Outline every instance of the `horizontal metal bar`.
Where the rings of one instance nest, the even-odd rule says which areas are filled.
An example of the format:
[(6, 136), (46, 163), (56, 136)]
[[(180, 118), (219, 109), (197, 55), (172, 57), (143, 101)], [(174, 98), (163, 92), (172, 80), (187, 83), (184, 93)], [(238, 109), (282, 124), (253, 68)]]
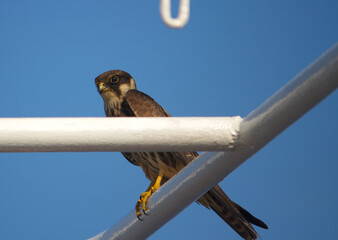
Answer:
[(136, 151), (217, 151), (232, 150), (236, 143), (239, 127), (241, 121), (241, 117), (203, 117), (199, 118), (195, 117), (163, 118), (126, 118), (0, 118), (0, 152), (73, 152), (106, 151), (125, 151), (129, 152)]
[(150, 216), (143, 216), (145, 221), (138, 221), (135, 211), (131, 212), (113, 227), (91, 239), (91, 240), (136, 239), (144, 239), (148, 237), (213, 186), (220, 181), (251, 156), (322, 100), (338, 87), (338, 45), (336, 45), (322, 56), (275, 94), (245, 118), (240, 126), (240, 137), (239, 144), (235, 151), (211, 153), (204, 153), (176, 175), (165, 184), (151, 197), (149, 206), (150, 212)]

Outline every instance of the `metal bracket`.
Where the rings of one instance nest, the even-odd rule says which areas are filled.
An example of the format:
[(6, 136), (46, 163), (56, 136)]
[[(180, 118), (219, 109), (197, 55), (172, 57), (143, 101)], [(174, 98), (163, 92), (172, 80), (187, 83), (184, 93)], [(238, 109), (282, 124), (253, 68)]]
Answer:
[(171, 13), (171, 0), (160, 0), (160, 8), (161, 16), (164, 22), (168, 27), (175, 28), (181, 28), (185, 26), (189, 19), (190, 11), (190, 0), (180, 0), (179, 6), (178, 17), (176, 18), (172, 18)]

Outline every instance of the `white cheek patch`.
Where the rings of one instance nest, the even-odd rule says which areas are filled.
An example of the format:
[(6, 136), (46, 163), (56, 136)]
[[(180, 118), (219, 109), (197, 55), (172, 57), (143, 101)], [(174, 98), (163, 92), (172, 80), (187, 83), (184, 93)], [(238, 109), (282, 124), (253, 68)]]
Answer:
[(132, 77), (130, 80), (130, 89), (136, 89), (136, 84), (134, 79)]
[(130, 83), (125, 83), (120, 85), (119, 87), (119, 91), (120, 91), (122, 96), (125, 96), (127, 92), (131, 89), (136, 89), (136, 85), (134, 79), (132, 78), (130, 78)]
[(119, 87), (119, 89), (121, 93), (122, 96), (125, 96), (128, 90), (129, 91), (131, 89), (130, 85), (126, 83), (125, 84), (121, 84)]

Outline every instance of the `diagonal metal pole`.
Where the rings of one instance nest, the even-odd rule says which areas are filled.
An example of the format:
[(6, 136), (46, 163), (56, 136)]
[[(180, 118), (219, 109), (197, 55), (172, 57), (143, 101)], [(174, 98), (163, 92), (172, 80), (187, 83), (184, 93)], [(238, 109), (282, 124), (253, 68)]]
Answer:
[(132, 211), (113, 227), (91, 239), (91, 240), (134, 239), (145, 239), (157, 230), (203, 194), (214, 185), (220, 181), (251, 156), (259, 150), (327, 96), (338, 88), (338, 45), (336, 44), (307, 68), (288, 83), (260, 106), (245, 117), (240, 126), (240, 136), (239, 143), (235, 151), (221, 152), (214, 152), (205, 153), (196, 159), (173, 178), (161, 187), (152, 197), (149, 204), (150, 216), (144, 216), (144, 221), (138, 221), (135, 211)]

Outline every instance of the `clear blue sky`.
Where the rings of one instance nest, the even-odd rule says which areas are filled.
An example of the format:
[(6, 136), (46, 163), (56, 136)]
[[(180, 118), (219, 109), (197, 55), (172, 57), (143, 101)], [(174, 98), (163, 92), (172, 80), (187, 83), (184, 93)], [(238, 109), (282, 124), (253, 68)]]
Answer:
[[(183, 30), (168, 29), (160, 18), (157, 1), (122, 0), (116, 1), (28, 1), (0, 1), (0, 117), (104, 117), (103, 103), (94, 85), (94, 78), (106, 70), (121, 69), (129, 72), (137, 82), (138, 88), (155, 98), (172, 116), (245, 116), (338, 41), (338, 0), (236, 1), (192, 1), (190, 22)], [(110, 227), (133, 208), (139, 196), (149, 185), (140, 168), (131, 165), (120, 153), (12, 153), (0, 155), (0, 239), (53, 239), (75, 240), (89, 238)], [(337, 112), (338, 94), (334, 93), (327, 98), (219, 184), (230, 197), (269, 225), (270, 230), (256, 229), (263, 239), (335, 239), (338, 234), (338, 213)], [(193, 204), (153, 235), (149, 239), (240, 239), (215, 213)]]

